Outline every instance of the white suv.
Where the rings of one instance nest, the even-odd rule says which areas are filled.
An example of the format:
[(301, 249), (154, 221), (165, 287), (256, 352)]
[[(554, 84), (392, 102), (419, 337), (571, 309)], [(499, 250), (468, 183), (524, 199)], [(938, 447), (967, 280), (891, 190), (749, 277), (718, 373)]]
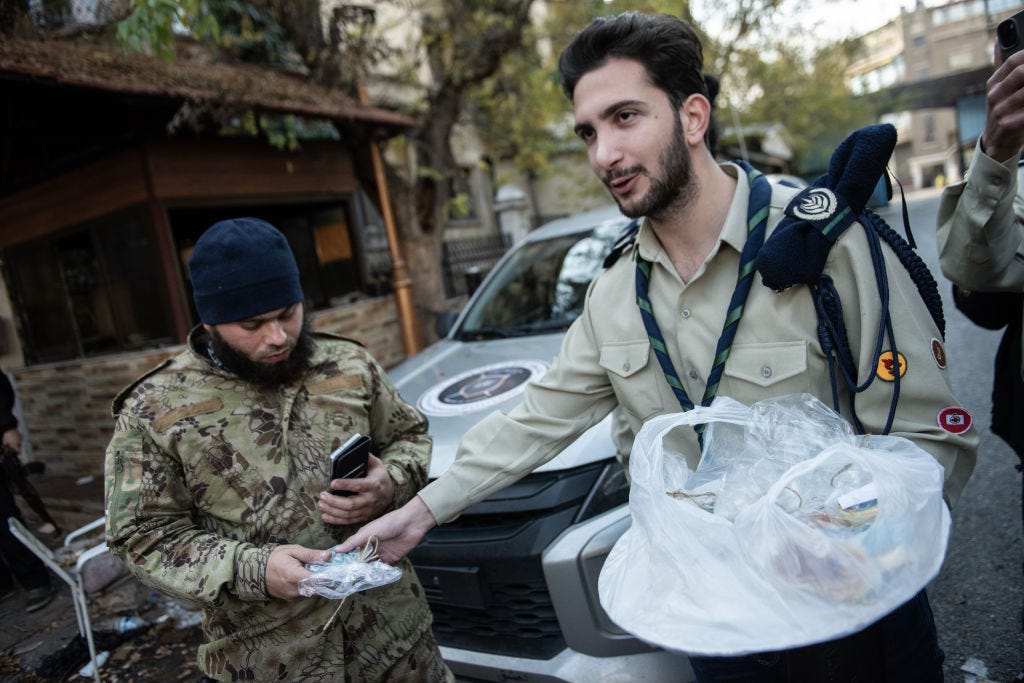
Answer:
[[(629, 525), (627, 477), (616, 456), (611, 415), (584, 434), (557, 457), (512, 486), (467, 509), (457, 520), (433, 529), (411, 556), (434, 613), (434, 630), (446, 661), (460, 680), (507, 681), (692, 681), (693, 676), (685, 656), (671, 654), (640, 642), (614, 625), (599, 604), (597, 585), (599, 572), (611, 547)], [(440, 341), (389, 372), (405, 399), (414, 403), (428, 416), (434, 443), (430, 477), (437, 478), (450, 466), (463, 433), (494, 409), (506, 411), (516, 404), (527, 382), (542, 375), (557, 352), (565, 331), (580, 313), (587, 288), (628, 221), (613, 207), (554, 221), (534, 231), (508, 252), (487, 277)]]

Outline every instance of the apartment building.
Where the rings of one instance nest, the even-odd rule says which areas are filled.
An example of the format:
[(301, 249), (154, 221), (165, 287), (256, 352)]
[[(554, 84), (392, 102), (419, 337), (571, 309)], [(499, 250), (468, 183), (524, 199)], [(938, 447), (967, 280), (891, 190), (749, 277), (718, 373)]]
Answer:
[(895, 124), (900, 135), (892, 168), (906, 189), (944, 185), (960, 179), (983, 127), (985, 110), (985, 82), (992, 72), (992, 47), (997, 23), (1022, 8), (1019, 0), (962, 0), (938, 4), (918, 1), (912, 9), (902, 9), (900, 15), (885, 25), (863, 36), (864, 56), (847, 69), (847, 80), (855, 93), (871, 98), (883, 113), (881, 119)]

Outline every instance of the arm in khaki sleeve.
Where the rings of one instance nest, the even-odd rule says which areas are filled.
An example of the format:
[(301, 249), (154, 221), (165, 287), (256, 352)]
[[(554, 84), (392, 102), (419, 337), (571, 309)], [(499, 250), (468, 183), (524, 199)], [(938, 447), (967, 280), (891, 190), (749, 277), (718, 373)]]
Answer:
[(1016, 156), (1004, 163), (998, 163), (981, 151), (979, 146), (965, 181), (944, 189), (939, 208), (937, 237), (941, 268), (947, 278), (967, 289), (1019, 292), (1024, 288), (1024, 175), (1019, 173)]
[(526, 388), (523, 402), (506, 416), (498, 412), (492, 413), (464, 435), (453, 466), (402, 507), (363, 526), (335, 549), (348, 552), (377, 538), (379, 558), (388, 563), (397, 562), (415, 547), (433, 526), (455, 519), (464, 509), (516, 481), (541, 464), (553, 458), (587, 428), (597, 423), (616, 406), (616, 400), (606, 376), (597, 363), (598, 353), (589, 320), (589, 297), (583, 314), (570, 328), (551, 369), (542, 379)]
[(124, 560), (129, 570), (144, 583), (165, 593), (193, 604), (207, 605), (223, 601), (227, 594), (241, 600), (262, 602), (270, 597), (267, 587), (267, 562), (276, 545), (259, 546), (227, 538), (205, 531), (194, 521), (192, 497), (183, 479), (180, 463), (153, 443), (143, 426), (131, 417), (119, 415), (105, 461), (105, 494), (108, 513), (106, 541), (112, 552)]
[(944, 275), (960, 286), (969, 289), (1020, 292), (1024, 287), (1024, 180), (1020, 175), (1018, 165), (1024, 137), (1024, 52), (1015, 53), (1004, 62), (996, 40), (993, 45), (996, 70), (986, 83), (986, 124), (965, 181), (943, 191), (937, 223), (940, 261)]
[(595, 341), (591, 320), (593, 301), (588, 294), (585, 311), (571, 326), (551, 367), (544, 377), (526, 388), (522, 403), (505, 415), (494, 412), (467, 432), (460, 443), (455, 462), (447, 472), (420, 492), (419, 496), (439, 524), (452, 520), (467, 507), (508, 486), (557, 455), (587, 429), (600, 422), (618, 403), (605, 372), (598, 363), (599, 349)]
[[(979, 437), (974, 427), (958, 436), (939, 427), (939, 414), (944, 408), (960, 405), (951, 388), (948, 373), (940, 364), (944, 351), (937, 360), (932, 341), (941, 345), (941, 336), (909, 274), (890, 248), (883, 243), (889, 293), (889, 309), (898, 353), (905, 359), (905, 371), (899, 382), (899, 399), (890, 434), (907, 438), (933, 456), (945, 470), (944, 496), (950, 508), (955, 504), (974, 468)], [(880, 364), (877, 342), (881, 305), (876, 278), (863, 227), (855, 223), (843, 235), (832, 250), (826, 272), (832, 276), (841, 297), (851, 348), (858, 365), (858, 384), (874, 378), (869, 387), (855, 398), (856, 411), (866, 433), (882, 434), (887, 420), (896, 382), (883, 380), (878, 374), (885, 375), (885, 363)], [(881, 346), (883, 354), (893, 349), (887, 334)], [(841, 398), (843, 411), (848, 402)]]

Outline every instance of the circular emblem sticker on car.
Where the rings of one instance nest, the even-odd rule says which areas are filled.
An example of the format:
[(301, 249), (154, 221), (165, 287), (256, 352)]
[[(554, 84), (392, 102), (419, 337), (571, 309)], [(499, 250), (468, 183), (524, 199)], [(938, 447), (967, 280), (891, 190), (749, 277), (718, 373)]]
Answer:
[(542, 376), (548, 369), (547, 363), (534, 360), (513, 360), (477, 368), (461, 373), (434, 386), (423, 394), (418, 403), (420, 409), (428, 415), (439, 416), (462, 415), (490, 408), (522, 393), (527, 383)]
[(831, 217), (835, 212), (838, 204), (838, 200), (833, 192), (826, 188), (814, 188), (806, 191), (805, 196), (800, 199), (797, 205), (793, 207), (793, 213), (800, 219), (818, 221)]

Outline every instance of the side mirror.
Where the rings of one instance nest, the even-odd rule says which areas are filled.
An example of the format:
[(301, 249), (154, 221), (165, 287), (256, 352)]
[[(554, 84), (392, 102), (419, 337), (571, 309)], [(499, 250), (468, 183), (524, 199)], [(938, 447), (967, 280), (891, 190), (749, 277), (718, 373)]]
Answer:
[(446, 337), (453, 327), (459, 315), (458, 311), (451, 309), (447, 309), (437, 314), (434, 324), (434, 330), (438, 337), (442, 338)]

